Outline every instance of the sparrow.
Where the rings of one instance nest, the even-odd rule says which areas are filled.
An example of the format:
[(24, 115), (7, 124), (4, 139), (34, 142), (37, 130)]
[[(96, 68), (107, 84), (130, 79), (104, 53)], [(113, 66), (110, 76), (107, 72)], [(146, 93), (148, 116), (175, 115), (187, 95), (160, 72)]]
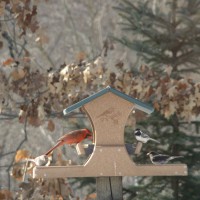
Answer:
[(142, 132), (139, 128), (137, 128), (134, 133), (135, 135), (136, 140), (143, 143), (146, 143), (150, 140), (155, 142), (160, 143), (160, 142), (154, 139), (149, 137), (146, 133)]
[(153, 151), (151, 151), (148, 153), (146, 154), (149, 155), (151, 162), (156, 165), (162, 164), (166, 164), (171, 160), (178, 158), (182, 158), (184, 156), (172, 156), (161, 154), (159, 154)]

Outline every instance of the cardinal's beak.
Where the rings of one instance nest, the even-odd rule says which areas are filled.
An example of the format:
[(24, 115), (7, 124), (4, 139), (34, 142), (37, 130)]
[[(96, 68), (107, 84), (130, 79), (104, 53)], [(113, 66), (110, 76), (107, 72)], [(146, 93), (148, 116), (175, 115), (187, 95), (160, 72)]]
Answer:
[(93, 136), (92, 138), (92, 135), (88, 135), (87, 138), (92, 140)]

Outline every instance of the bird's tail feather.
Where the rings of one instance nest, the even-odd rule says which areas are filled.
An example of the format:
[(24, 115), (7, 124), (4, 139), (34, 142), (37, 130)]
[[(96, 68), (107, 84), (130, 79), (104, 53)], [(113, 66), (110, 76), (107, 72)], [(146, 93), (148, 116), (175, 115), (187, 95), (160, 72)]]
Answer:
[(47, 151), (44, 155), (48, 155), (55, 149), (61, 145), (61, 143), (59, 141), (57, 144)]
[(171, 160), (179, 158), (183, 158), (183, 156), (172, 156), (168, 159)]
[(34, 162), (35, 164), (35, 160), (30, 158), (27, 158), (26, 161), (30, 162)]
[(150, 138), (150, 140), (156, 142), (157, 143), (161, 143), (159, 141), (152, 138)]

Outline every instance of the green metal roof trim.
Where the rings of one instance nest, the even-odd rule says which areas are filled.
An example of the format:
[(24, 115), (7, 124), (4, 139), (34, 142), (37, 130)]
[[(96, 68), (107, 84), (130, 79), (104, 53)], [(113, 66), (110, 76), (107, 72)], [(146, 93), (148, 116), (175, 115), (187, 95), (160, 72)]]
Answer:
[(120, 97), (134, 104), (136, 109), (138, 109), (149, 114), (153, 112), (154, 110), (154, 108), (150, 105), (139, 100), (131, 97), (109, 86), (104, 89), (76, 103), (63, 110), (63, 114), (66, 115), (71, 112), (78, 108), (79, 108), (87, 103), (88, 103), (93, 100), (107, 93), (107, 92), (111, 92)]

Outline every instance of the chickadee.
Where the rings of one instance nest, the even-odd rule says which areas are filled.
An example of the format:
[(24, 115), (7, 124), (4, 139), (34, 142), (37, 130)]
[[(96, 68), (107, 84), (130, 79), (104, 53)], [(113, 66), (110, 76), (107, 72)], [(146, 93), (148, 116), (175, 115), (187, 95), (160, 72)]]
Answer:
[(146, 154), (149, 155), (151, 162), (156, 165), (162, 164), (166, 164), (167, 163), (171, 160), (178, 158), (182, 158), (184, 156), (171, 156), (167, 155), (159, 154), (155, 152), (152, 151)]
[(137, 128), (134, 133), (137, 141), (144, 143), (146, 143), (150, 140), (155, 142), (160, 143), (160, 142), (154, 139), (149, 137), (146, 133), (142, 132), (141, 130)]

